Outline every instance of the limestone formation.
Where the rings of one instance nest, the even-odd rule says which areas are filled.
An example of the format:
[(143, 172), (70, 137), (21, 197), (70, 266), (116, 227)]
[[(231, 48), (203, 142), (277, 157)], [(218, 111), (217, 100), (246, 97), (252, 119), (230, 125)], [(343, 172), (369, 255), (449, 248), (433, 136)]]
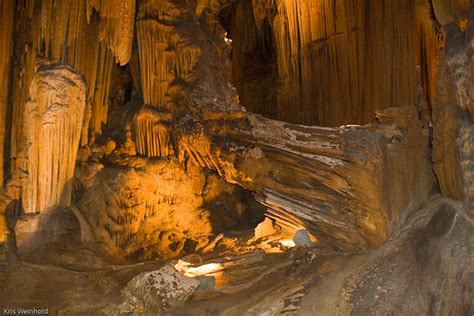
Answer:
[[(181, 254), (187, 243), (198, 249), (206, 246), (211, 235), (237, 222), (243, 222), (246, 211), (240, 214), (233, 209), (229, 221), (224, 212), (227, 205), (236, 205), (240, 195), (227, 184), (220, 182), (214, 186), (209, 186), (212, 176), (192, 167), (185, 170), (176, 159), (138, 162), (142, 158), (136, 157), (136, 168), (123, 166), (105, 167), (96, 163), (83, 164), (77, 173), (76, 192), (82, 192), (76, 196), (78, 209), (93, 229), (95, 241), (100, 244), (103, 252), (113, 260), (118, 261), (149, 260), (155, 258), (172, 258)], [(232, 192), (233, 196), (220, 203), (226, 191)], [(210, 210), (217, 210), (213, 215)]]
[(5, 161), (3, 149), (7, 143), (5, 142), (7, 131), (7, 110), (9, 102), (9, 93), (10, 83), (9, 79), (11, 70), (10, 66), (12, 45), (13, 43), (12, 39), (14, 16), (15, 1), (11, 0), (5, 0), (0, 3), (0, 14), (2, 17), (2, 22), (0, 26), (0, 42), (4, 43), (0, 46), (0, 149), (0, 184), (3, 185), (4, 177), (4, 163)]
[[(392, 229), (412, 210), (417, 208), (414, 203), (425, 200), (429, 194), (431, 186), (431, 173), (426, 159), (428, 147), (418, 123), (414, 108), (393, 108), (379, 114), (379, 123), (363, 127), (330, 128), (308, 127), (272, 121), (250, 114), (240, 121), (205, 121), (200, 133), (181, 134), (179, 139), (181, 159), (215, 170), (226, 179), (256, 193), (258, 201), (283, 215), (284, 220), (291, 222), (292, 215), (297, 217), (317, 238), (346, 249), (357, 249), (377, 246), (384, 242)], [(256, 146), (263, 152), (258, 160), (252, 154)], [(394, 168), (392, 161), (405, 164), (401, 171)], [(221, 124), (235, 127), (224, 129)], [(188, 126), (193, 123), (185, 120), (184, 125)]]
[(66, 66), (50, 66), (40, 69), (33, 79), (30, 89), (30, 98), (25, 106), (24, 120), (21, 128), (23, 132), (22, 147), (17, 155), (21, 168), (15, 172), (19, 173), (21, 190), (20, 196), (23, 208), (26, 213), (39, 213), (53, 206), (69, 206), (71, 201), (72, 187), (77, 151), (79, 145), (85, 102), (85, 85), (83, 79), (77, 72)]
[(87, 0), (87, 16), (89, 20), (93, 13), (93, 9), (99, 12), (101, 19), (101, 32), (100, 30), (101, 39), (104, 38), (108, 45), (114, 53), (117, 60), (120, 65), (126, 65), (130, 60), (132, 51), (134, 27), (136, 0), (118, 0)]
[(467, 0), (119, 0), (0, 0), (0, 181), (6, 185), (0, 191), (0, 306), (46, 306), (49, 313), (62, 315), (129, 314), (217, 315), (324, 314), (399, 314), (468, 315), (472, 310), (474, 171), (474, 2)]
[(172, 118), (170, 112), (158, 111), (151, 109), (153, 108), (144, 107), (134, 118), (135, 139), (135, 143), (137, 146), (137, 152), (142, 155), (149, 157), (167, 157), (173, 154), (173, 149), (171, 141), (171, 122)]
[[(312, 125), (335, 126), (373, 122), (373, 112), (389, 107), (415, 104), (417, 50), (418, 42), (425, 38), (418, 39), (415, 1), (379, 1), (309, 0), (305, 1), (291, 0), (259, 1), (244, 0), (236, 3), (227, 31), (232, 33), (233, 55), (233, 80), (244, 106), (268, 117), (290, 122)], [(364, 111), (353, 111), (354, 105), (360, 106)]]
[(193, 278), (182, 275), (170, 265), (167, 265), (158, 270), (144, 273), (136, 276), (129, 282), (123, 292), (124, 302), (120, 305), (111, 313), (139, 313), (143, 315), (153, 315), (154, 312), (165, 311), (171, 307), (184, 303), (196, 290), (199, 286), (199, 281)]

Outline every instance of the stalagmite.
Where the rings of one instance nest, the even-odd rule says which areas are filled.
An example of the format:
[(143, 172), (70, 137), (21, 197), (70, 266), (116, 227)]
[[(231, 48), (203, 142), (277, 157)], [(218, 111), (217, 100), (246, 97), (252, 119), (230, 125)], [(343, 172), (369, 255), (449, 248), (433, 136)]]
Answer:
[(83, 79), (77, 72), (66, 66), (45, 66), (35, 75), (30, 88), (30, 98), (25, 106), (24, 120), (22, 123), (23, 139), (22, 143), (23, 147), (19, 155), (21, 170), (17, 170), (21, 175), (21, 195), (22, 203), (25, 213), (39, 213), (51, 207), (59, 205), (66, 206), (70, 204), (72, 187), (71, 182), (74, 172), (77, 151), (81, 134), (81, 127), (85, 105), (85, 85)]
[(136, 147), (139, 154), (150, 157), (166, 157), (174, 153), (171, 142), (170, 123), (171, 125), (171, 114), (167, 112), (160, 112), (148, 107), (145, 107), (134, 117), (135, 141)]
[(21, 132), (18, 127), (23, 118), (25, 104), (28, 97), (28, 90), (36, 70), (36, 65), (39, 60), (51, 62), (59, 62), (69, 65), (75, 69), (84, 77), (86, 84), (86, 93), (88, 110), (84, 122), (82, 141), (83, 146), (89, 138), (88, 131), (101, 135), (103, 126), (107, 121), (109, 102), (109, 94), (114, 56), (121, 65), (127, 64), (131, 56), (133, 38), (135, 1), (75, 0), (68, 1), (48, 0), (42, 1), (40, 6), (35, 6), (35, 0), (27, 0), (17, 4), (19, 15), (15, 30), (16, 43), (14, 54), (17, 66), (14, 70), (12, 84), (12, 115), (11, 148), (12, 170), (17, 169), (16, 161)]

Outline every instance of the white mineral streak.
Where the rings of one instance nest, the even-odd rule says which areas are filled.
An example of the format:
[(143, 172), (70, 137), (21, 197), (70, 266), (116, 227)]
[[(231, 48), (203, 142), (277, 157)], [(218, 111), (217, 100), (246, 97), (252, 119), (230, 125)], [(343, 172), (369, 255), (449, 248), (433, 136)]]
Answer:
[(30, 87), (30, 98), (27, 103), (22, 129), (24, 134), (23, 151), (23, 168), (26, 172), (26, 176), (22, 182), (22, 199), (23, 207), (26, 213), (39, 213), (50, 207), (58, 205), (70, 206), (71, 192), (71, 180), (73, 176), (78, 146), (81, 134), (81, 128), (85, 104), (85, 85), (81, 76), (67, 66), (56, 66), (40, 70), (35, 76)]

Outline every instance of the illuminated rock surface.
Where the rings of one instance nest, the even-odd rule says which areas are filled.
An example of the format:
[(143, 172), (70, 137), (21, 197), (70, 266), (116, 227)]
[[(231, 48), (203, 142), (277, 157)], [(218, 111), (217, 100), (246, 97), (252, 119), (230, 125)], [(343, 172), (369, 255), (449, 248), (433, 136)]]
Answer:
[(34, 77), (30, 89), (30, 97), (25, 106), (24, 119), (22, 123), (22, 144), (17, 155), (17, 160), (20, 166), (17, 172), (22, 189), (21, 194), (23, 206), (25, 213), (39, 213), (50, 207), (59, 206), (69, 206), (72, 192), (72, 180), (74, 173), (77, 150), (79, 143), (85, 105), (85, 85), (81, 76), (68, 67), (59, 66), (41, 69)]
[(53, 314), (158, 314), (164, 312), (177, 315), (334, 314), (401, 314), (468, 315), (472, 310), (473, 241), (474, 165), (473, 77), (474, 3), (464, 0), (375, 1), (285, 0), (255, 1), (101, 0), (2, 0), (0, 21), (0, 80), (0, 177), (5, 185), (0, 195), (0, 307), (48, 307)]

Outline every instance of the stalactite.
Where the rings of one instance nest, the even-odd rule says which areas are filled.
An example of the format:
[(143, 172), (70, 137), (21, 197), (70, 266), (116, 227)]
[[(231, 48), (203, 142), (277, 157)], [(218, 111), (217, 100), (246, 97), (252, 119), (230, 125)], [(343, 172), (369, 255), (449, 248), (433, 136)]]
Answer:
[(92, 13), (92, 9), (96, 9), (100, 13), (101, 19), (101, 38), (105, 40), (107, 44), (112, 50), (119, 64), (123, 66), (128, 63), (131, 57), (133, 38), (136, 0), (87, 0), (88, 5), (87, 8), (88, 12), (86, 16), (90, 17)]
[(23, 207), (26, 213), (39, 213), (50, 207), (58, 205), (66, 206), (70, 204), (72, 186), (71, 182), (74, 172), (77, 151), (81, 134), (83, 115), (85, 104), (85, 87), (84, 82), (80, 75), (67, 66), (48, 66), (38, 72), (33, 79), (30, 89), (30, 98), (25, 106), (24, 122), (22, 122), (23, 136), (22, 147), (19, 157), (22, 168), (26, 174), (20, 175), (22, 191), (21, 195)]
[(85, 117), (83, 127), (82, 145), (86, 144), (89, 137), (88, 132), (101, 135), (103, 126), (107, 121), (110, 86), (114, 56), (121, 64), (125, 64), (130, 58), (133, 34), (133, 26), (135, 1), (98, 1), (72, 0), (68, 1), (48, 0), (42, 1), (40, 6), (35, 6), (35, 0), (27, 0), (17, 4), (18, 22), (15, 29), (16, 47), (14, 54), (16, 64), (13, 77), (12, 109), (11, 154), (12, 163), (11, 168), (12, 172), (18, 168), (16, 161), (21, 134), (19, 127), (25, 112), (25, 104), (28, 97), (28, 90), (24, 87), (29, 87), (33, 78), (38, 61), (45, 63), (59, 62), (72, 66), (84, 77), (86, 84), (87, 108), (90, 109)]
[(174, 72), (175, 58), (175, 53), (170, 51), (168, 34), (170, 33), (171, 28), (152, 20), (137, 21), (137, 38), (139, 51), (141, 76), (142, 87), (145, 104), (161, 109), (170, 110), (170, 106), (167, 98), (168, 86), (175, 78)]
[(102, 131), (102, 125), (107, 122), (109, 103), (109, 92), (112, 70), (113, 60), (113, 56), (111, 52), (104, 43), (101, 43), (99, 49), (98, 66), (96, 74), (96, 91), (92, 103), (92, 117), (89, 130), (100, 135)]
[(174, 27), (174, 23), (178, 21), (183, 9), (180, 5), (169, 1), (145, 1), (140, 4), (137, 16), (136, 28), (143, 96), (145, 104), (161, 110), (173, 111), (173, 103), (169, 97), (169, 86), (177, 79), (186, 82), (190, 82), (194, 80), (193, 69), (201, 53), (200, 50), (195, 47), (188, 41), (183, 40)]
[(0, 14), (2, 17), (2, 23), (0, 23), (0, 42), (3, 43), (0, 47), (0, 186), (2, 186), (4, 179), (4, 151), (6, 131), (7, 108), (9, 101), (9, 89), (11, 69), (10, 67), (12, 43), (12, 37), (14, 17), (14, 13), (15, 1), (11, 0), (3, 0), (0, 4)]
[(164, 112), (158, 112), (148, 108), (144, 108), (138, 113), (134, 119), (135, 143), (139, 154), (150, 157), (166, 157), (173, 154), (173, 150), (171, 142), (171, 130), (170, 126), (171, 118), (171, 114)]

